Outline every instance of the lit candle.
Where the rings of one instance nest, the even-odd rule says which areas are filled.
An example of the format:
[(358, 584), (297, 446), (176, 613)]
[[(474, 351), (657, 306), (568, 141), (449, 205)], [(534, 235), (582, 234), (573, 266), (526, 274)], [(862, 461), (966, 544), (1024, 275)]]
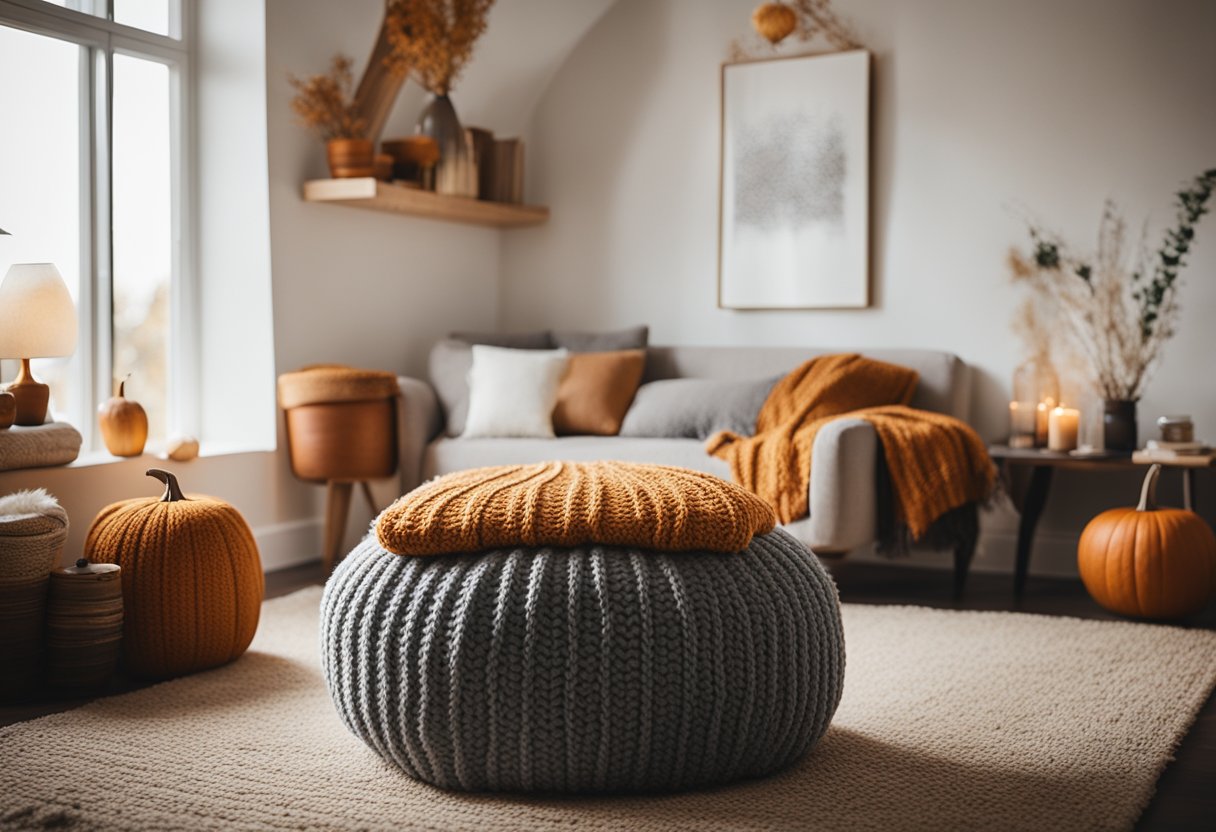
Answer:
[(1010, 417), (1010, 433), (1009, 446), (1013, 448), (1033, 448), (1035, 443), (1035, 412), (1031, 403), (1013, 400), (1009, 403)]
[(1035, 416), (1035, 426), (1034, 431), (1036, 447), (1043, 447), (1048, 444), (1049, 422), (1049, 417), (1051, 409), (1055, 402), (1050, 399), (1040, 402), (1037, 406)]
[(1048, 447), (1050, 451), (1065, 452), (1073, 450), (1077, 447), (1077, 440), (1079, 421), (1079, 410), (1066, 408), (1062, 405), (1051, 410), (1049, 418), (1048, 437)]

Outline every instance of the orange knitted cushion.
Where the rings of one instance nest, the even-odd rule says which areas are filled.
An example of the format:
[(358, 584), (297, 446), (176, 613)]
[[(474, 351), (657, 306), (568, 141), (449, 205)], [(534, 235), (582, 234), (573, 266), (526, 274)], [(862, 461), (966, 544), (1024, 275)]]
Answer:
[(675, 467), (619, 462), (556, 462), (483, 468), (454, 473), (424, 484), (395, 502), (379, 516), (376, 526), (379, 541), (388, 551), (403, 555), (426, 555), (467, 552), (510, 546), (577, 546), (592, 543), (667, 551), (739, 552), (747, 546), (754, 535), (772, 531), (776, 517), (770, 505), (741, 488), (708, 474)]

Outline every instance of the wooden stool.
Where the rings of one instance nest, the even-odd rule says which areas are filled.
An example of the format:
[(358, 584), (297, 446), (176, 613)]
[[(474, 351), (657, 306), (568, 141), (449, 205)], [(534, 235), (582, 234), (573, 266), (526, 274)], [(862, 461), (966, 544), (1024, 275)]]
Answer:
[(325, 526), (322, 555), (327, 574), (337, 564), (348, 517), (353, 486), (359, 483), (373, 513), (378, 513), (367, 481), (394, 476), (398, 466), (397, 407), (399, 388), (395, 375), (384, 372), (359, 370), (335, 365), (319, 365), (278, 377), (278, 400), (284, 411), (292, 472), (302, 480), (327, 483)]

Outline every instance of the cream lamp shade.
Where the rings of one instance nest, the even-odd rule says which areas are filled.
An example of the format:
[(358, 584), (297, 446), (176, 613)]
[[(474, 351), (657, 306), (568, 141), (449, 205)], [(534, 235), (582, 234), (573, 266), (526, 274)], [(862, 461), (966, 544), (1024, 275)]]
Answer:
[(0, 358), (18, 359), (67, 356), (74, 352), (77, 344), (77, 320), (75, 307), (66, 285), (56, 267), (49, 263), (15, 264), (10, 267), (0, 287)]

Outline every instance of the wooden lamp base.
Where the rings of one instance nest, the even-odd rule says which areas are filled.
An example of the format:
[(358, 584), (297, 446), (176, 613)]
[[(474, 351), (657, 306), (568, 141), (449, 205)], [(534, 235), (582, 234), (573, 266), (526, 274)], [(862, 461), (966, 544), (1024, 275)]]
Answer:
[(50, 389), (48, 385), (35, 381), (30, 368), (30, 359), (25, 358), (21, 360), (21, 367), (15, 380), (5, 388), (6, 392), (12, 394), (16, 401), (16, 413), (15, 424), (21, 426), (37, 426), (45, 422), (49, 401)]

